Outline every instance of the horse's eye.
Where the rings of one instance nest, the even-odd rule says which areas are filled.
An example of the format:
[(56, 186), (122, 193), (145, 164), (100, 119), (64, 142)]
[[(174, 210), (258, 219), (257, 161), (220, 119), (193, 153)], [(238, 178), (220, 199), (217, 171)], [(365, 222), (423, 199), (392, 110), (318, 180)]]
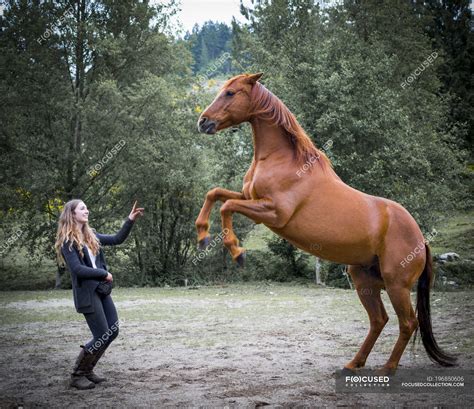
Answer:
[(227, 96), (231, 97), (235, 95), (236, 94), (232, 91), (228, 90), (226, 93), (226, 97)]

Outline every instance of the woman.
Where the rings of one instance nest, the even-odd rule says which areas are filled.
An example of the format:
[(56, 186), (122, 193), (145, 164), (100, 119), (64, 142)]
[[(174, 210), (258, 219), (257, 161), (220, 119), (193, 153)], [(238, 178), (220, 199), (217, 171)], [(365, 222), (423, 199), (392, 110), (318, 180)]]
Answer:
[(95, 384), (107, 380), (94, 374), (93, 370), (98, 361), (112, 341), (117, 337), (119, 328), (117, 313), (110, 294), (113, 277), (107, 270), (102, 246), (121, 244), (128, 236), (136, 218), (143, 215), (144, 208), (136, 208), (135, 202), (129, 216), (118, 233), (114, 235), (106, 235), (97, 233), (90, 228), (88, 222), (89, 211), (83, 201), (76, 199), (66, 203), (59, 219), (55, 246), (58, 259), (61, 263), (65, 262), (71, 274), (74, 302), (77, 312), (83, 313), (93, 337), (85, 346), (81, 344), (81, 349), (71, 376), (70, 385), (79, 389), (89, 389), (94, 388)]

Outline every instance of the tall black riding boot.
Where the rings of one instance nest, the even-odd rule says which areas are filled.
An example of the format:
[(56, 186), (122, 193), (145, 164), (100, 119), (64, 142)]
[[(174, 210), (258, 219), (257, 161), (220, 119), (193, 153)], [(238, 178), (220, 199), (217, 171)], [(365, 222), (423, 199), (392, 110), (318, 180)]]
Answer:
[(78, 357), (75, 364), (73, 372), (71, 375), (70, 386), (81, 390), (94, 388), (95, 384), (87, 379), (86, 375), (91, 364), (95, 356), (82, 347)]
[(93, 370), (97, 363), (105, 352), (106, 349), (108, 348), (109, 344), (106, 344), (103, 346), (98, 350), (93, 352), (94, 359), (92, 360), (90, 365), (87, 369), (87, 373), (85, 375), (88, 380), (94, 383), (99, 383), (107, 381), (108, 380), (104, 377), (100, 377), (96, 375), (93, 371)]

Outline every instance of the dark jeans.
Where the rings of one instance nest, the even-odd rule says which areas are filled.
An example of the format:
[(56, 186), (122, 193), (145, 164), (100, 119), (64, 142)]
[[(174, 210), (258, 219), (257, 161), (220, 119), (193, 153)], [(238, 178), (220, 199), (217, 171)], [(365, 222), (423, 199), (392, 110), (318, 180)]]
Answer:
[(106, 347), (118, 336), (119, 330), (119, 325), (117, 311), (110, 295), (104, 296), (95, 292), (93, 298), (92, 302), (94, 306), (94, 313), (84, 313), (85, 318), (94, 338), (88, 342), (84, 347), (90, 352), (94, 352)]

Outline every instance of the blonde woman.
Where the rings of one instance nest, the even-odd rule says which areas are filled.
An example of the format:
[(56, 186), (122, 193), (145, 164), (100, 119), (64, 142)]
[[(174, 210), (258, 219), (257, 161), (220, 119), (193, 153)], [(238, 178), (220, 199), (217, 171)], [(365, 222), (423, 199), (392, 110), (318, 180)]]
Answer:
[(80, 389), (89, 389), (94, 388), (95, 384), (107, 380), (96, 375), (93, 370), (98, 361), (112, 341), (117, 337), (119, 329), (117, 312), (110, 294), (112, 287), (113, 276), (107, 269), (102, 246), (121, 244), (129, 234), (136, 218), (143, 215), (144, 208), (136, 208), (136, 201), (127, 219), (118, 233), (114, 235), (106, 235), (97, 233), (91, 229), (88, 223), (89, 210), (83, 201), (76, 199), (66, 203), (59, 219), (55, 246), (58, 260), (65, 263), (71, 274), (74, 302), (76, 310), (84, 315), (93, 337), (89, 342), (82, 346), (71, 376), (70, 386)]

